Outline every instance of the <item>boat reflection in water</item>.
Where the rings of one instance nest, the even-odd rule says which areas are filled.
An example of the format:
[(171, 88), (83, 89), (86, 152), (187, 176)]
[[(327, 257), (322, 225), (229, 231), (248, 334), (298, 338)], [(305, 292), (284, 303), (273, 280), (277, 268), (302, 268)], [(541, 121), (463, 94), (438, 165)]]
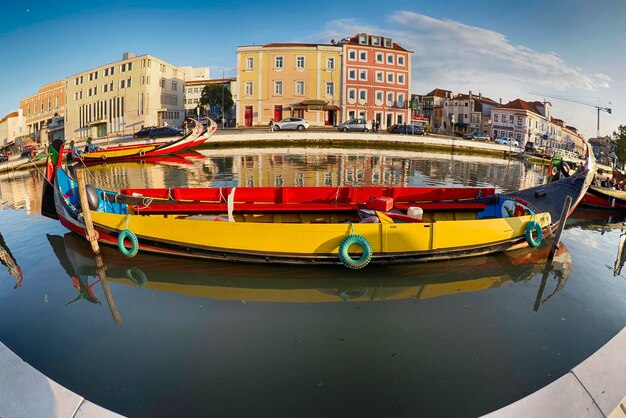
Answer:
[(0, 234), (0, 263), (6, 267), (7, 267), (9, 274), (15, 278), (16, 282), (14, 289), (18, 289), (21, 285), (23, 280), (23, 276), (22, 271), (20, 267), (14, 257), (11, 253), (1, 233)]
[(623, 211), (609, 211), (601, 209), (583, 208), (577, 208), (575, 212), (568, 218), (567, 227), (578, 227), (584, 230), (589, 230), (598, 232), (602, 235), (611, 231), (621, 231), (618, 243), (617, 253), (613, 267), (606, 266), (613, 270), (614, 276), (621, 276), (621, 271), (626, 260), (626, 213)]
[[(427, 299), (469, 292), (483, 291), (532, 279), (543, 272), (544, 282), (552, 275), (557, 281), (554, 293), (562, 288), (571, 270), (571, 256), (562, 244), (552, 262), (546, 263), (550, 246), (544, 244), (536, 249), (528, 248), (495, 255), (444, 262), (381, 266), (366, 270), (346, 271), (320, 266), (310, 267), (244, 265), (183, 259), (146, 254), (140, 254), (131, 260), (125, 257), (112, 247), (103, 246), (101, 250), (109, 281), (160, 291), (221, 300), (240, 300), (248, 302), (284, 302), (297, 303), (366, 302), (408, 299)], [(92, 287), (97, 281), (97, 267), (89, 245), (83, 238), (69, 232), (63, 236), (47, 235), (59, 260), (74, 283), (81, 276), (81, 291), (92, 297)]]

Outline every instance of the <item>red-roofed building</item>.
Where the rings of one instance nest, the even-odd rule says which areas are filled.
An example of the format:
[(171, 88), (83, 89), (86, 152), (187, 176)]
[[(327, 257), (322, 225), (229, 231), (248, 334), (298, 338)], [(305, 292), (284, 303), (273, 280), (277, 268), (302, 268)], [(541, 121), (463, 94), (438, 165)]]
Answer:
[(382, 130), (394, 124), (410, 123), (410, 111), (409, 106), (411, 78), (411, 51), (406, 50), (390, 38), (362, 33), (354, 36), (343, 42), (342, 77), (343, 82), (341, 98), (342, 116), (343, 121), (355, 118), (365, 119), (371, 124), (372, 119), (378, 121)]
[(536, 146), (547, 148), (554, 148), (558, 138), (560, 138), (560, 133), (557, 126), (551, 123), (551, 106), (550, 102), (527, 102), (521, 99), (517, 99), (505, 104), (492, 109), (491, 116), (493, 130), (492, 133), (494, 138), (507, 138), (517, 140), (522, 148), (526, 142), (534, 142)]

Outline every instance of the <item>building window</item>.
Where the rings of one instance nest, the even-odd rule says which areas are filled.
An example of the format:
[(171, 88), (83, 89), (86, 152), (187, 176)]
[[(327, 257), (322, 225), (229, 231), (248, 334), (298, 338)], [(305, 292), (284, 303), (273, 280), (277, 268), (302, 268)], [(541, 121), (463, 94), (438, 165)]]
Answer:
[(254, 68), (254, 58), (252, 57), (247, 57), (246, 60), (246, 70), (253, 70)]
[(404, 74), (398, 74), (397, 78), (398, 84), (405, 84), (404, 78)]
[(399, 66), (403, 66), (405, 65), (404, 56), (399, 55), (397, 58), (397, 63)]
[(367, 91), (365, 90), (359, 90), (359, 97), (360, 101), (365, 102), (367, 98)]
[(110, 67), (110, 75), (114, 75), (115, 71), (114, 72), (114, 67)]
[(130, 76), (127, 80), (127, 88), (131, 87), (131, 79)]
[(283, 68), (283, 58), (282, 56), (278, 56), (276, 57), (275, 58), (275, 69), (282, 70)]
[(105, 94), (108, 90), (108, 84), (104, 84), (103, 87), (103, 91)]
[(89, 88), (88, 91), (88, 96), (91, 97), (92, 95), (92, 88)]
[(376, 53), (375, 61), (378, 63), (383, 63), (384, 61), (384, 57), (383, 53)]
[(356, 90), (354, 89), (349, 89), (348, 92), (348, 98), (353, 101), (356, 100)]
[(127, 80), (122, 80), (124, 79), (120, 80), (120, 88), (125, 88), (125, 81)]
[(521, 127), (522, 125), (522, 117), (520, 116), (518, 116), (517, 123), (517, 125)]
[(275, 81), (274, 82), (274, 95), (282, 95), (283, 93), (283, 82), (279, 80)]
[(382, 104), (383, 100), (383, 92), (381, 91), (376, 91), (375, 98), (376, 104), (378, 105)]
[(494, 122), (498, 122), (498, 114), (494, 114)]
[(394, 55), (392, 54), (387, 54), (387, 64), (389, 64), (393, 65), (394, 63)]
[(394, 45), (392, 45), (392, 40), (389, 38), (384, 38), (384, 46), (388, 48), (390, 48)]
[(333, 57), (328, 57), (326, 63), (326, 68), (329, 70), (334, 70), (335, 68), (335, 58)]
[(362, 34), (360, 35), (359, 36), (359, 44), (366, 45), (367, 45), (367, 35), (363, 34)]
[(104, 71), (104, 75), (105, 77), (108, 76), (109, 69), (107, 67)]
[(356, 70), (354, 69), (352, 69), (348, 71), (348, 79), (352, 80), (356, 80)]
[[(510, 114), (512, 115), (509, 115), (509, 123), (512, 124), (514, 123), (514, 115)], [(543, 127), (542, 128), (543, 130)]]
[(48, 99), (48, 111), (51, 111), (51, 99)]
[(159, 82), (160, 89), (161, 88), (165, 88), (165, 79), (163, 78), (161, 78)]
[(391, 92), (387, 93), (387, 104), (388, 106), (392, 106), (393, 104), (393, 94), (394, 93)]
[(245, 96), (249, 97), (253, 95), (253, 82), (249, 81), (247, 82), (245, 82), (244, 87), (245, 85), (244, 93), (245, 91)]
[(332, 82), (326, 82), (326, 96), (334, 96), (334, 83)]
[(127, 67), (128, 71), (132, 70), (132, 62), (129, 62), (127, 65)]
[(387, 73), (387, 83), (389, 83), (393, 84), (394, 82), (394, 73)]
[(354, 50), (350, 50), (348, 53), (348, 59), (351, 60), (356, 60), (356, 51)]
[(371, 45), (376, 46), (380, 46), (380, 37), (376, 36), (372, 36), (371, 39)]
[(384, 82), (384, 73), (381, 71), (377, 71), (376, 74), (376, 81), (379, 82)]
[(367, 52), (365, 51), (361, 51), (359, 54), (359, 60), (362, 61), (367, 61)]
[(126, 70), (126, 64), (124, 63), (122, 64), (121, 65), (120, 72), (125, 72)]
[(109, 89), (110, 92), (114, 91), (113, 90), (113, 82), (110, 82)]
[(404, 107), (404, 94), (400, 93), (398, 93), (397, 98), (398, 104), (400, 107)]
[(187, 91), (188, 95), (189, 94), (193, 92), (193, 88), (188, 88)]
[(295, 94), (298, 95), (304, 95), (304, 91), (305, 85), (304, 81), (302, 81), (298, 80), (297, 82), (296, 80), (295, 90)]
[[(172, 90), (177, 91), (177, 83), (176, 81), (172, 81)], [(129, 78), (129, 84), (128, 84), (130, 87), (130, 80)]]
[(296, 59), (296, 68), (299, 70), (303, 70), (305, 66), (305, 57), (303, 56), (298, 56)]
[(367, 80), (367, 70), (360, 70), (359, 73), (359, 80)]
[(94, 95), (97, 95), (97, 86), (94, 86), (93, 90), (94, 88)]

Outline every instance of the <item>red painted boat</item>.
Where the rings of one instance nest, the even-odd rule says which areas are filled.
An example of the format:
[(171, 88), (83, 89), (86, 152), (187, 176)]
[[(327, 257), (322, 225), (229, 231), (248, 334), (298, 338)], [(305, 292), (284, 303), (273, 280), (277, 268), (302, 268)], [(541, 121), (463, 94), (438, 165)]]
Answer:
[(201, 123), (197, 122), (188, 133), (181, 137), (168, 142), (152, 143), (145, 143), (113, 146), (96, 150), (81, 154), (80, 157), (85, 163), (118, 160), (129, 160), (142, 158), (158, 157), (177, 153), (182, 151), (186, 151), (199, 146), (211, 137), (217, 129), (217, 123), (211, 120), (206, 129)]
[(626, 209), (626, 191), (618, 190), (595, 186), (590, 186), (581, 203), (586, 206), (605, 209)]

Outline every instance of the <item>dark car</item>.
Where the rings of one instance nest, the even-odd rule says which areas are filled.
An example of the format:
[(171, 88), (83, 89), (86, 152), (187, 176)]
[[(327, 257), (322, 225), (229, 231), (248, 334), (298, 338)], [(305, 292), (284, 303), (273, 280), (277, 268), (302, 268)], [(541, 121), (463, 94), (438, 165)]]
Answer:
[(403, 124), (393, 124), (388, 130), (388, 132), (398, 134), (405, 134), (424, 135), (424, 131), (422, 127), (418, 125), (410, 124), (405, 125)]
[(466, 134), (463, 135), (463, 139), (471, 140), (484, 141), (489, 141), (489, 136), (487, 133), (480, 131), (473, 131), (473, 132)]
[(148, 138), (169, 137), (180, 136), (184, 134), (182, 130), (174, 128), (169, 126), (163, 127), (153, 127), (143, 128), (132, 136), (135, 138)]
[(0, 154), (0, 162), (7, 162), (9, 159), (8, 155), (4, 154)]

